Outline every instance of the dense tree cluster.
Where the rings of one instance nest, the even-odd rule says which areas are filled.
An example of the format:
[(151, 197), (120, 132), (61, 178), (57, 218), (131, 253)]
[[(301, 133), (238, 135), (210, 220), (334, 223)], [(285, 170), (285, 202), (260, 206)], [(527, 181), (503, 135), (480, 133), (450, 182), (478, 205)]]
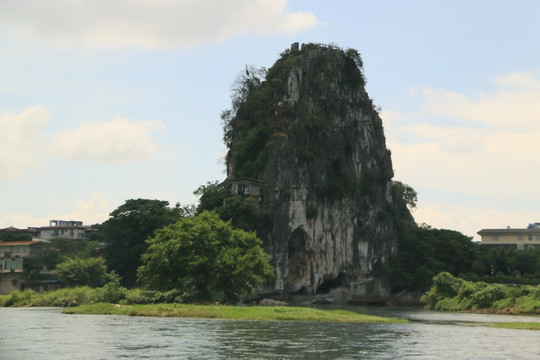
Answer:
[(175, 223), (157, 231), (155, 236), (147, 239), (148, 249), (142, 256), (142, 265), (138, 271), (141, 282), (157, 290), (177, 289), (187, 298), (201, 300), (224, 301), (237, 301), (239, 296), (244, 293), (249, 293), (267, 277), (273, 274), (265, 254), (260, 246), (261, 242), (255, 234), (233, 228), (230, 223), (220, 219), (216, 213), (206, 211), (195, 217), (183, 218)]
[(108, 268), (117, 272), (122, 279), (122, 284), (126, 286), (132, 286), (136, 284), (137, 269), (141, 264), (141, 256), (147, 249), (146, 239), (154, 234), (156, 230), (173, 223), (180, 219), (182, 215), (182, 209), (178, 206), (170, 208), (167, 201), (143, 199), (129, 199), (110, 214), (110, 218), (101, 225), (107, 246), (104, 253)]
[(469, 272), (475, 257), (479, 250), (477, 245), (468, 237), (456, 231), (434, 229), (428, 226), (418, 226), (413, 223), (403, 221), (399, 224), (398, 235), (399, 240), (397, 252), (391, 256), (386, 265), (385, 272), (393, 291), (427, 289), (431, 284), (432, 278), (440, 272), (447, 271), (455, 275)]
[(442, 272), (447, 272), (452, 275), (475, 281), (509, 283), (538, 283), (540, 279), (540, 249), (519, 250), (515, 249), (496, 248), (488, 249), (475, 242), (470, 238), (456, 231), (440, 229), (434, 229), (426, 225), (418, 226), (412, 223), (402, 222), (399, 227), (399, 243), (397, 253), (391, 256), (383, 271), (389, 281), (393, 291), (410, 290), (426, 290), (431, 286), (433, 277)]

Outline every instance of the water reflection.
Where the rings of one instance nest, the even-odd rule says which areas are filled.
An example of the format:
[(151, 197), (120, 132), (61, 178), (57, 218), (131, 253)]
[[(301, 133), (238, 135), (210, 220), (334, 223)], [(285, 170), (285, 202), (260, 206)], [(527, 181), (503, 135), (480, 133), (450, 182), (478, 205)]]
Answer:
[[(0, 358), (5, 359), (159, 359), (163, 358), (184, 359), (428, 359), (540, 359), (540, 346), (537, 340), (540, 333), (534, 331), (499, 329), (477, 326), (462, 325), (498, 321), (519, 321), (516, 317), (469, 314), (435, 313), (415, 310), (374, 309), (370, 312), (383, 312), (387, 315), (410, 318), (412, 323), (395, 325), (295, 322), (233, 321), (229, 320), (129, 317), (80, 315), (62, 315), (58, 309), (0, 308)], [(527, 321), (540, 321), (540, 318), (525, 317)]]

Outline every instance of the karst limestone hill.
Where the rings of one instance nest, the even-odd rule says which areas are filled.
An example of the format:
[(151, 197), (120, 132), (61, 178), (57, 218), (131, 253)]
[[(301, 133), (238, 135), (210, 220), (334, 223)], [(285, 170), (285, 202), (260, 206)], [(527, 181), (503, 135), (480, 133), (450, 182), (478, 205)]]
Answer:
[(318, 295), (331, 296), (339, 293), (348, 300), (382, 298), (388, 294), (383, 282), (377, 280), (377, 270), (397, 247), (397, 224), (402, 220), (413, 221), (405, 203), (396, 190), (390, 152), (387, 148), (381, 119), (365, 89), (362, 61), (356, 50), (318, 44), (299, 44), (295, 43), (265, 73), (264, 79), (255, 71), (247, 69), (233, 102), (233, 110), (224, 113), (225, 141), (229, 149), (227, 157), (227, 182), (230, 193), (256, 196), (260, 207), (272, 215), (270, 230), (263, 238), (265, 247), (276, 270), (276, 276), (264, 291), (292, 295)]

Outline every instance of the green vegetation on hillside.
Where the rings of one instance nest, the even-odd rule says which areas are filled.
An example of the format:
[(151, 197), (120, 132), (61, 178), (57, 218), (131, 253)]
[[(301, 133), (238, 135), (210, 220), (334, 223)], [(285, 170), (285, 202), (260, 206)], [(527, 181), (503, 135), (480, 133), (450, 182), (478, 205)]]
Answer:
[[(343, 115), (348, 104), (338, 97), (338, 92), (330, 89), (335, 82), (340, 89), (360, 90), (365, 84), (362, 61), (359, 52), (353, 49), (343, 50), (334, 46), (318, 44), (304, 44), (301, 50), (286, 50), (270, 69), (246, 68), (246, 72), (241, 72), (234, 84), (231, 109), (222, 112), (225, 144), (229, 150), (227, 161), (234, 164), (235, 177), (257, 178), (267, 164), (268, 157), (274, 147), (274, 140), (285, 134), (294, 139), (298, 159), (305, 162), (320, 158), (320, 154), (334, 154), (329, 148), (331, 142), (323, 143), (317, 140), (321, 131), (331, 130), (332, 120), (337, 113)], [(309, 70), (309, 76), (305, 75), (302, 81), (306, 82), (301, 90), (302, 96), (295, 105), (283, 100), (286, 95), (288, 78), (292, 69), (306, 59), (313, 50), (319, 54), (310, 59), (305, 71)], [(358, 186), (350, 181), (351, 175), (339, 164), (341, 154), (337, 154), (335, 167), (337, 171), (334, 178), (320, 190), (323, 196), (331, 195), (336, 197), (336, 192), (342, 191), (344, 183), (349, 188)], [(346, 142), (353, 142), (358, 127), (353, 126), (342, 133), (347, 136)], [(371, 101), (368, 100), (370, 111), (374, 111)], [(300, 126), (294, 125), (301, 118)]]
[(205, 211), (215, 211), (223, 221), (231, 221), (231, 225), (236, 228), (250, 232), (255, 231), (260, 239), (264, 239), (272, 228), (272, 217), (270, 213), (259, 206), (256, 199), (251, 197), (239, 196), (235, 196), (223, 197), (224, 189), (217, 181), (214, 182), (208, 182), (204, 185), (202, 185), (193, 193), (199, 197), (199, 204), (196, 212), (199, 214)]

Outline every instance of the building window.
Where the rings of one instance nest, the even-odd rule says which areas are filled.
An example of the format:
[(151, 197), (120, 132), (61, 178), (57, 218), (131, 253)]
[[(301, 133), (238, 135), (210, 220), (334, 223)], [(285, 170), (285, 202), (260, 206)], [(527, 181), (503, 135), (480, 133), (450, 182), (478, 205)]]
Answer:
[(533, 240), (533, 235), (532, 234), (528, 234), (528, 240), (531, 241)]
[(524, 240), (524, 236), (521, 234), (519, 235), (517, 235), (517, 240), (519, 241), (523, 241)]
[(237, 189), (237, 194), (242, 195), (246, 192), (247, 188), (247, 185), (245, 184), (238, 184)]
[(497, 235), (493, 235), (492, 238), (493, 241), (498, 241), (499, 240), (499, 236)]

